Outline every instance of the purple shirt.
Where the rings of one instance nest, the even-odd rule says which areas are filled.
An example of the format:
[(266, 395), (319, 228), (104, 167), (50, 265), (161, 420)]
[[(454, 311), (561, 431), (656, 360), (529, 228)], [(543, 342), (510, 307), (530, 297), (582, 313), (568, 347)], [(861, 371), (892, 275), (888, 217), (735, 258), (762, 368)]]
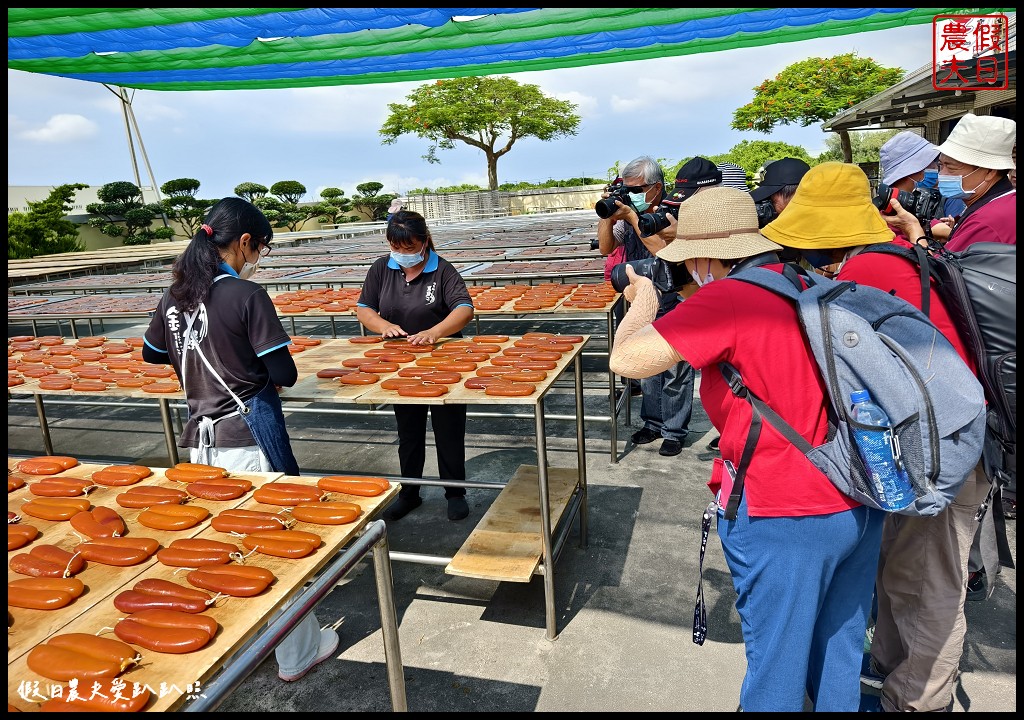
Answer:
[(1012, 245), (1016, 245), (1016, 203), (1015, 190), (1012, 190), (990, 201), (976, 211), (968, 215), (955, 229), (951, 237), (944, 246), (946, 250), (957, 252), (963, 250), (970, 245), (979, 242), (995, 242)]

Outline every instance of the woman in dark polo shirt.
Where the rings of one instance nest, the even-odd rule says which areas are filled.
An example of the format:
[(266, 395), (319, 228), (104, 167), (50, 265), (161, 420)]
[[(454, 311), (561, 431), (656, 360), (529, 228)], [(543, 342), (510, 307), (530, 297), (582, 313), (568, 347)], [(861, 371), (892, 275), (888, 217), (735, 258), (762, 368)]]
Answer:
[[(399, 210), (389, 220), (385, 234), (392, 252), (375, 261), (368, 271), (357, 306), (357, 319), (370, 331), (388, 338), (405, 337), (411, 344), (426, 345), (448, 336), (461, 337), (461, 330), (473, 319), (474, 309), (466, 284), (453, 265), (438, 256), (424, 218), (415, 211)], [(466, 405), (421, 405), (393, 404), (399, 438), (399, 456), (402, 477), (422, 478), (426, 449), (426, 420), (429, 407), (441, 480), (465, 480), (465, 449)], [(422, 504), (419, 485), (404, 484), (395, 502), (385, 513), (386, 519), (397, 520)], [(465, 488), (445, 486), (449, 520), (463, 520), (469, 513)]]
[[(264, 287), (249, 281), (268, 252), (274, 231), (261, 210), (240, 197), (227, 197), (213, 205), (195, 236), (174, 263), (172, 284), (160, 301), (144, 337), (143, 359), (152, 363), (171, 363), (181, 383), (190, 413), (178, 445), (189, 448), (191, 462), (215, 465), (234, 472), (279, 472), (299, 476), (299, 468), (292, 451), (277, 387), (295, 385), (298, 371), (287, 349), (291, 342)], [(335, 629), (321, 627), (311, 611), (275, 649), (281, 680), (298, 681), (314, 666), (332, 656), (340, 641)]]

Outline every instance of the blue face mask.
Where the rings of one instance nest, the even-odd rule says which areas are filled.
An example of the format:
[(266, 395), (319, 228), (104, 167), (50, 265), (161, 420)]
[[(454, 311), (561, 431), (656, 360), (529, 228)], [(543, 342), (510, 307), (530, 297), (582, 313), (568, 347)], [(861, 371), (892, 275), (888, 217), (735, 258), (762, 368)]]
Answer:
[(969, 197), (974, 194), (975, 190), (965, 190), (962, 185), (963, 179), (973, 174), (983, 168), (977, 168), (966, 176), (954, 175), (938, 175), (937, 180), (939, 193), (946, 199), (957, 199)]
[(629, 199), (635, 210), (639, 213), (644, 213), (651, 205), (646, 200), (646, 193), (628, 193)]
[(423, 257), (422, 253), (412, 253), (408, 254), (395, 251), (390, 251), (390, 258), (402, 268), (410, 268), (418, 264), (423, 261)]
[(924, 169), (924, 176), (922, 180), (917, 182), (916, 184), (918, 188), (929, 189), (936, 188), (938, 184), (938, 169)]

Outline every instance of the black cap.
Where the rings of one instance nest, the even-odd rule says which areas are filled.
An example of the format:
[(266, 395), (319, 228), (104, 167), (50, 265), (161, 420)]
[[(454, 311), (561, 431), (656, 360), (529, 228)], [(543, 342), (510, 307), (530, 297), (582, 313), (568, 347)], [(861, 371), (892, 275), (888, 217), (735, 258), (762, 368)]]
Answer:
[(722, 173), (712, 161), (699, 156), (693, 158), (681, 166), (676, 175), (674, 190), (666, 197), (666, 202), (677, 204), (687, 199), (700, 188), (717, 185), (722, 182)]
[(755, 203), (766, 199), (783, 187), (789, 185), (798, 185), (804, 175), (809, 171), (810, 167), (807, 163), (799, 159), (786, 157), (769, 163), (765, 169), (763, 179), (759, 186), (750, 193)]

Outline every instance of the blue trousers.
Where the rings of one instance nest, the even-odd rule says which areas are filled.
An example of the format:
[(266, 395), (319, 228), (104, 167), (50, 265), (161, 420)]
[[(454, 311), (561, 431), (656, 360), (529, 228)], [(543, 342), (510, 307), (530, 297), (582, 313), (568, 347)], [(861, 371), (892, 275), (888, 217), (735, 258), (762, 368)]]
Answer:
[(688, 428), (692, 412), (695, 374), (693, 367), (687, 362), (683, 361), (668, 370), (648, 378), (641, 379), (642, 400), (640, 415), (644, 427), (656, 432), (664, 438), (683, 442), (688, 433)]
[(871, 604), (885, 513), (862, 506), (849, 511), (825, 515), (797, 517), (748, 517), (745, 497), (734, 521), (724, 520), (724, 511), (719, 510), (717, 528), (737, 595), (736, 606), (742, 625), (747, 665), (739, 702), (744, 711), (803, 711), (806, 693), (817, 711), (858, 711), (860, 694), (860, 674), (864, 635)]

